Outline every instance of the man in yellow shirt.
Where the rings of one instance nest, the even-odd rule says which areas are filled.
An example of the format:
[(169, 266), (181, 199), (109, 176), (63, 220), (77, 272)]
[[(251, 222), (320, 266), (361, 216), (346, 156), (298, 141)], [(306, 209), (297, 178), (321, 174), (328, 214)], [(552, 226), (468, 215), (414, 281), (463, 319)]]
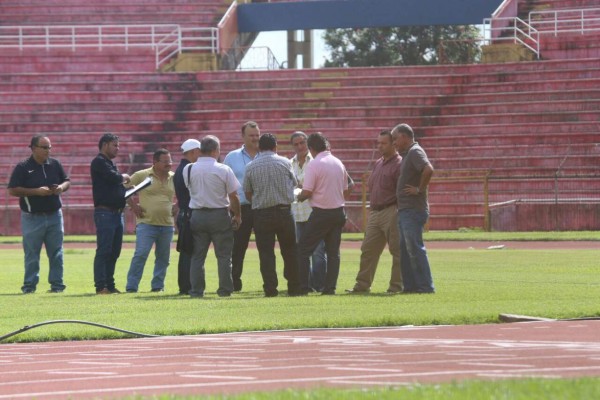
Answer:
[(175, 193), (173, 180), (174, 174), (171, 170), (172, 162), (170, 153), (165, 149), (158, 149), (153, 156), (153, 167), (138, 171), (131, 176), (131, 185), (137, 185), (149, 176), (152, 180), (152, 184), (138, 193), (138, 203), (132, 198), (128, 198), (128, 203), (136, 216), (136, 247), (128, 273), (126, 289), (127, 293), (134, 293), (138, 291), (138, 286), (141, 279), (146, 261), (153, 245), (155, 245), (155, 261), (153, 278), (151, 282), (151, 292), (164, 292), (164, 281), (169, 263), (170, 255), (170, 247), (174, 232), (173, 201)]

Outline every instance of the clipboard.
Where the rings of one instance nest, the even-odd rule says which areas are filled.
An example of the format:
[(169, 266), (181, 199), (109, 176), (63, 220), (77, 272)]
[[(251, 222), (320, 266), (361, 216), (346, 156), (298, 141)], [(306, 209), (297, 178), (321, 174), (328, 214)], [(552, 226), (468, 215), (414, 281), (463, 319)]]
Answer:
[(146, 188), (152, 184), (152, 178), (150, 177), (146, 177), (142, 182), (126, 191), (125, 195), (125, 199), (127, 199), (138, 192)]

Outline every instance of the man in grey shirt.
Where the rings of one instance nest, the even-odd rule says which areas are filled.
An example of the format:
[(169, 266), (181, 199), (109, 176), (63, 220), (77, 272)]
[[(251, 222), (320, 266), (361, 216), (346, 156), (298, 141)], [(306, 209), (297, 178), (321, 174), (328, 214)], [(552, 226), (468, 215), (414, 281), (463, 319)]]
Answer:
[(423, 230), (429, 216), (429, 210), (427, 188), (434, 170), (425, 152), (414, 139), (414, 132), (408, 124), (399, 124), (392, 131), (395, 146), (402, 157), (402, 164), (396, 190), (401, 253), (401, 270), (404, 289), (403, 293), (435, 293), (427, 254), (423, 241)]
[(256, 242), (260, 261), (260, 269), (263, 280), (263, 288), (266, 297), (274, 297), (278, 295), (278, 284), (274, 246), (276, 236), (279, 243), (281, 254), (284, 261), (284, 276), (288, 282), (288, 295), (295, 295), (297, 291), (297, 269), (295, 224), (291, 209), (291, 204), (294, 200), (294, 189), (298, 184), (292, 169), (291, 163), (287, 158), (277, 155), (277, 142), (274, 135), (267, 133), (261, 136), (259, 140), (259, 155), (247, 165), (244, 178), (243, 186), (246, 197), (251, 201), (254, 215), (254, 226)]

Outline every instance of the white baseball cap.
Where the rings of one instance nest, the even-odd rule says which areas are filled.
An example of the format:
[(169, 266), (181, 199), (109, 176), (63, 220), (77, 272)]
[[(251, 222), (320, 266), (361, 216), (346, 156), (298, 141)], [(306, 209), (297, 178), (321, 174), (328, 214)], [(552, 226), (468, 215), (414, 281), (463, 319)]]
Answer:
[(200, 149), (201, 145), (199, 141), (195, 139), (189, 139), (185, 141), (184, 141), (182, 145), (181, 146), (183, 153), (197, 148)]

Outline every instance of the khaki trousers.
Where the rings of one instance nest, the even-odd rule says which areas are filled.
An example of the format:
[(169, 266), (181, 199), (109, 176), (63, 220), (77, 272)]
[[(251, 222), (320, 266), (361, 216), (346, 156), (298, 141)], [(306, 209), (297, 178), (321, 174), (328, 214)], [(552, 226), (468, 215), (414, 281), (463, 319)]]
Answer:
[(400, 244), (397, 220), (397, 211), (395, 206), (390, 206), (378, 212), (371, 209), (361, 248), (360, 266), (356, 279), (354, 290), (359, 291), (369, 291), (373, 281), (380, 257), (387, 242), (389, 251), (392, 256), (391, 278), (389, 284), (388, 291), (397, 292), (402, 291), (402, 279), (400, 265)]

